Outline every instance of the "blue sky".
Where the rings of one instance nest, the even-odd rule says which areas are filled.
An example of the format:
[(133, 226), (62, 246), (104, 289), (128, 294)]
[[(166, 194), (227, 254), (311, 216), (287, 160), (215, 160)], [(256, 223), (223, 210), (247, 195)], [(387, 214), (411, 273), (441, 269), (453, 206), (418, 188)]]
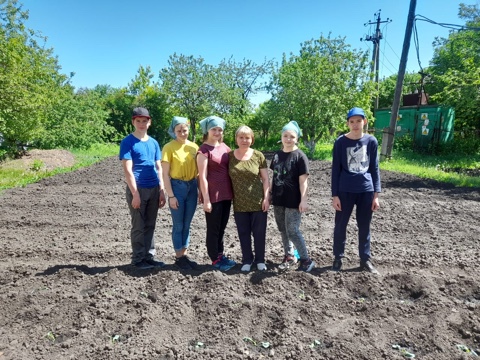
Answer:
[[(64, 73), (76, 72), (72, 82), (75, 87), (93, 87), (98, 84), (106, 84), (116, 87), (126, 86), (135, 75), (140, 65), (151, 67), (158, 81), (158, 71), (167, 66), (169, 56), (175, 53), (203, 57), (208, 64), (216, 65), (223, 59), (233, 58), (238, 61), (249, 59), (259, 64), (265, 59), (281, 60), (283, 53), (298, 53), (301, 42), (332, 33), (332, 37), (344, 36), (352, 48), (365, 50), (372, 49), (372, 43), (359, 40), (374, 32), (374, 26), (363, 26), (369, 21), (373, 22), (379, 9), (382, 20), (391, 19), (390, 24), (381, 26), (383, 37), (380, 43), (380, 77), (387, 76), (398, 71), (410, 1), (406, 0), (371, 0), (367, 2), (356, 0), (323, 1), (317, 0), (286, 0), (282, 1), (264, 0), (169, 0), (123, 0), (18, 0), (29, 13), (28, 27), (40, 31), (48, 37), (47, 46), (53, 48)], [(457, 16), (459, 0), (417, 0), (416, 13), (438, 22), (464, 24)], [(422, 66), (427, 66), (432, 56), (432, 46), (435, 36), (448, 37), (448, 29), (424, 22), (417, 22)], [(412, 38), (406, 71), (419, 71)], [(478, 4), (478, 0), (463, 0), (468, 5)]]

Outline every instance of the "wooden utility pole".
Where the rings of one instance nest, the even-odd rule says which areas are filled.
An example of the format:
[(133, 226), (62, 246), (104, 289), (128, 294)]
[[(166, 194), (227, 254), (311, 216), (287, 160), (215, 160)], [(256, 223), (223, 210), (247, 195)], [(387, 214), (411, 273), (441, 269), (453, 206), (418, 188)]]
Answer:
[[(370, 22), (364, 24), (364, 26), (377, 24), (376, 25), (375, 35), (369, 35), (364, 38), (366, 39), (360, 39), (367, 41), (372, 41), (374, 46), (373, 48), (371, 66), (371, 73), (375, 75), (375, 81), (377, 88), (378, 92), (379, 80), (379, 67), (380, 41), (383, 37), (383, 36), (380, 30), (380, 23), (388, 23), (392, 21), (388, 17), (386, 21), (382, 21), (380, 15), (381, 9), (379, 9), (377, 13), (373, 15), (377, 17), (375, 22), (368, 21)], [(375, 101), (374, 108), (377, 109), (379, 104), (379, 98), (377, 93)]]
[(402, 94), (402, 90), (409, 50), (415, 15), (416, 4), (416, 0), (410, 0), (410, 6), (407, 21), (405, 35), (399, 68), (396, 86), (394, 96), (389, 127), (384, 129), (382, 140), (382, 146), (380, 160), (384, 161), (390, 158), (392, 153), (396, 123), (398, 116), (400, 104), (400, 99)]

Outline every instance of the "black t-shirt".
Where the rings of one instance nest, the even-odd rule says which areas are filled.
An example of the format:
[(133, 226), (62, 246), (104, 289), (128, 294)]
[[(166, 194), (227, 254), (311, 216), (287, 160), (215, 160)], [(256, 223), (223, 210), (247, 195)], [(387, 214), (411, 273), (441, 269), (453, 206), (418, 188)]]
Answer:
[(299, 179), (300, 175), (309, 174), (308, 159), (304, 153), (299, 148), (291, 152), (278, 151), (274, 156), (270, 165), (270, 169), (273, 170), (272, 187), (272, 204), (275, 206), (281, 206), (289, 208), (298, 208), (301, 198)]

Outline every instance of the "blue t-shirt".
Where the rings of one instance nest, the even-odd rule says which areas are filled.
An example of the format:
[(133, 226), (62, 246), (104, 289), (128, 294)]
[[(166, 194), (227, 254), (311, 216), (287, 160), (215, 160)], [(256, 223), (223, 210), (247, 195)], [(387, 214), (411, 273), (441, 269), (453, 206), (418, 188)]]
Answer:
[(350, 139), (344, 135), (339, 136), (334, 144), (333, 153), (331, 184), (332, 196), (338, 196), (338, 192), (349, 192), (353, 193), (372, 192), (381, 192), (380, 177), (378, 161), (378, 144), (377, 139), (373, 136), (365, 133), (362, 138), (354, 140)]
[(154, 162), (161, 160), (161, 151), (158, 142), (149, 136), (147, 141), (142, 141), (134, 136), (132, 133), (122, 140), (120, 147), (120, 152), (119, 156), (120, 160), (132, 160), (133, 165), (132, 168), (136, 183), (138, 188), (152, 188), (158, 186), (160, 182), (158, 176), (158, 172)]

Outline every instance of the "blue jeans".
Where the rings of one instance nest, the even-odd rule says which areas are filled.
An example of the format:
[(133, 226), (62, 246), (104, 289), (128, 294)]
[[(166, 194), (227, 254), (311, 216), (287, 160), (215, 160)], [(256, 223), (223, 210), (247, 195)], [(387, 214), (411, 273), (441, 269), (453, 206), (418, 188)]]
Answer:
[(173, 193), (177, 200), (179, 205), (177, 209), (170, 208), (173, 223), (172, 234), (172, 238), (174, 250), (177, 251), (188, 248), (190, 241), (190, 226), (197, 206), (198, 198), (197, 180), (195, 179), (188, 181), (184, 181), (175, 179), (171, 179), (171, 184)]

